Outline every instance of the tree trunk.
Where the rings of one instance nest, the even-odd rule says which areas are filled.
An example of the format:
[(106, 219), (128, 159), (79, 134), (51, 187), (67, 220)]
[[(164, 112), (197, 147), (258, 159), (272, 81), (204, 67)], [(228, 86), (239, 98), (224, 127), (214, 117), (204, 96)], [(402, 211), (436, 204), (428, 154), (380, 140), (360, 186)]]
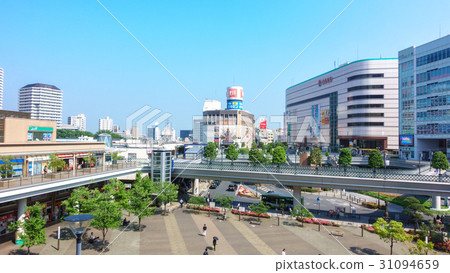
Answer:
[(27, 247), (27, 255), (30, 255), (30, 247)]
[(390, 255), (393, 255), (393, 240), (395, 239), (391, 238), (390, 251)]
[(139, 216), (138, 219), (138, 231), (141, 231), (141, 216)]
[(102, 237), (102, 250), (104, 250), (105, 239), (106, 235), (106, 230), (104, 227), (102, 230), (103, 239)]

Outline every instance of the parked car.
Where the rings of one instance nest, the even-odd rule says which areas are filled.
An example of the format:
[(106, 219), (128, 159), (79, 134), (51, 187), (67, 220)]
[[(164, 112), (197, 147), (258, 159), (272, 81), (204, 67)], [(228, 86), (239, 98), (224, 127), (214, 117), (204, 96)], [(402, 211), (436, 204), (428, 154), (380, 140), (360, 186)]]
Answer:
[(227, 189), (227, 191), (235, 191), (237, 189), (237, 185), (229, 185)]
[(213, 184), (212, 182), (209, 188), (212, 189), (216, 189), (218, 185), (218, 183), (217, 185), (214, 181)]

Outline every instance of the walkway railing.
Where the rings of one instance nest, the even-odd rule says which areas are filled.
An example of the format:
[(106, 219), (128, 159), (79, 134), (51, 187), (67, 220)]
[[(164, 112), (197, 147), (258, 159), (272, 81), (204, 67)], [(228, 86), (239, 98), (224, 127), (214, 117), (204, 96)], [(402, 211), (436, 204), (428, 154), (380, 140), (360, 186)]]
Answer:
[(346, 167), (333, 167), (325, 166), (316, 168), (308, 166), (300, 166), (281, 164), (279, 167), (273, 164), (268, 164), (263, 166), (259, 164), (255, 165), (251, 163), (237, 162), (232, 163), (224, 162), (213, 162), (211, 163), (204, 161), (200, 163), (175, 162), (173, 167), (183, 169), (206, 169), (231, 170), (255, 172), (278, 173), (284, 174), (305, 175), (331, 176), (344, 177), (370, 178), (394, 180), (402, 180), (426, 182), (450, 182), (450, 177), (445, 175), (427, 175), (406, 173), (402, 170), (383, 169), (378, 169), (374, 170), (370, 168)]
[(54, 173), (50, 173), (25, 177), (17, 177), (2, 179), (0, 181), (0, 191), (7, 189), (12, 188), (43, 183), (52, 182), (64, 179), (79, 177), (113, 171), (130, 168), (147, 166), (149, 165), (148, 161), (140, 160), (133, 160), (131, 161), (121, 161), (117, 163), (103, 166), (90, 167), (79, 169), (71, 170), (67, 170)]

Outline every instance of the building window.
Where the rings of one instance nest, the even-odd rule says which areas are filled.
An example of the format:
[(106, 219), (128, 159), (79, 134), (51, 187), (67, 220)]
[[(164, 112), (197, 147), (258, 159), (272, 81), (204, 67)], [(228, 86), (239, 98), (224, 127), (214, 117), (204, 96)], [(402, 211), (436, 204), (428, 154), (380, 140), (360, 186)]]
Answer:
[(368, 117), (384, 117), (384, 113), (357, 113), (353, 114), (349, 114), (348, 113), (347, 118), (351, 118)]
[(384, 108), (384, 104), (356, 104), (358, 105), (353, 105), (347, 106), (347, 109), (350, 110), (354, 109), (371, 108)]
[(347, 89), (348, 92), (360, 90), (371, 89), (384, 89), (384, 85), (363, 85), (361, 86), (357, 86), (351, 87)]
[(448, 48), (417, 58), (416, 59), (416, 66), (420, 66), (437, 61), (448, 58), (450, 57), (450, 48)]
[(384, 95), (361, 95), (359, 96), (351, 96), (347, 98), (347, 101), (361, 100), (364, 99), (383, 99), (384, 97)]
[(346, 126), (350, 127), (363, 127), (380, 126), (384, 126), (384, 122), (354, 122), (346, 124), (348, 125)]
[(347, 80), (350, 81), (359, 79), (374, 78), (384, 77), (384, 74), (382, 73), (379, 73), (375, 74), (365, 74), (357, 75), (349, 77), (348, 78)]
[(426, 81), (435, 80), (446, 77), (450, 76), (450, 66), (431, 70), (430, 71), (424, 72), (416, 75), (417, 83), (425, 82)]

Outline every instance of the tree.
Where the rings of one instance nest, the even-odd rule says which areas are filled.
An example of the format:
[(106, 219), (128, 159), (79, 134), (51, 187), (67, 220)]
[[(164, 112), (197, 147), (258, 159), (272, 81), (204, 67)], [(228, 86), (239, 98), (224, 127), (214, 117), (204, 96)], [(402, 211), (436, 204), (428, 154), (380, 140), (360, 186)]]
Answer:
[(127, 209), (129, 204), (128, 202), (129, 200), (129, 194), (125, 187), (125, 184), (120, 181), (119, 179), (115, 178), (109, 180), (109, 183), (104, 186), (103, 186), (102, 190), (108, 194), (108, 195), (113, 197), (114, 201), (118, 203), (123, 209)]
[(108, 130), (100, 130), (96, 133), (95, 133), (94, 137), (97, 138), (100, 134), (105, 133), (110, 135), (112, 139), (123, 139), (125, 138), (121, 136)]
[(272, 162), (275, 164), (279, 165), (286, 162), (286, 153), (283, 147), (282, 146), (279, 146), (275, 147), (273, 154)]
[(65, 129), (57, 129), (57, 138), (60, 139), (75, 139), (81, 136), (93, 137), (96, 136), (92, 133), (88, 131), (84, 131)]
[(253, 141), (252, 146), (249, 152), (249, 158), (248, 160), (256, 165), (256, 163), (262, 163), (264, 160), (264, 158), (261, 152), (258, 148), (256, 143), (254, 142)]
[(310, 165), (311, 164), (316, 165), (316, 167), (322, 164), (322, 153), (319, 148), (314, 148), (311, 152), (309, 158)]
[(231, 205), (235, 197), (224, 194), (222, 194), (218, 196), (215, 196), (215, 201), (219, 203), (221, 207), (225, 209), (226, 208), (231, 208)]
[(96, 159), (95, 156), (93, 156), (90, 152), (87, 157), (83, 157), (83, 159), (88, 166), (91, 167), (93, 163), (94, 164), (96, 163)]
[(339, 156), (338, 164), (344, 166), (345, 171), (346, 169), (346, 167), (351, 166), (352, 158), (351, 152), (350, 149), (346, 148), (342, 149), (341, 150)]
[(226, 151), (226, 158), (232, 161), (232, 165), (234, 162), (234, 160), (238, 159), (238, 157), (239, 155), (235, 145), (229, 145)]
[(245, 148), (246, 147), (246, 143), (244, 142), (241, 143), (241, 148)]
[(131, 190), (129, 194), (129, 206), (127, 210), (132, 213), (138, 216), (138, 230), (141, 230), (141, 221), (143, 217), (153, 215), (156, 210), (156, 207), (149, 207), (155, 202), (150, 198), (151, 191), (153, 184), (150, 179), (146, 178), (142, 178), (139, 171), (136, 176), (136, 179)]
[(403, 211), (404, 214), (411, 216), (414, 223), (414, 233), (417, 230), (419, 221), (423, 221), (423, 215), (420, 213), (424, 213), (428, 215), (429, 215), (428, 211), (424, 205), (417, 199), (417, 198), (409, 196), (411, 197), (407, 197), (403, 200), (405, 203)]
[(177, 200), (178, 192), (178, 185), (168, 182), (157, 182), (155, 183), (154, 184), (154, 188), (153, 193), (157, 195), (157, 199), (159, 202), (164, 204), (164, 212), (166, 211), (166, 207), (167, 203), (172, 202)]
[(198, 205), (206, 205), (207, 203), (205, 198), (200, 196), (193, 196), (191, 197), (190, 197), (188, 202), (191, 204)]
[(441, 175), (441, 170), (446, 170), (449, 168), (449, 164), (446, 155), (440, 151), (433, 153), (433, 155), (431, 165), (434, 168), (439, 170), (439, 175)]
[(329, 154), (329, 152), (328, 149), (325, 153), (325, 157), (326, 155), (328, 158)]
[(119, 152), (113, 152), (111, 155), (111, 159), (113, 164), (117, 164), (118, 159), (119, 160), (122, 160), (123, 158), (123, 156), (119, 156), (118, 153)]
[(10, 161), (14, 158), (11, 156), (1, 156), (1, 160), (2, 162), (0, 165), (0, 169), (1, 177), (4, 178), (13, 176), (15, 173), (13, 167), (14, 163), (13, 163)]
[(245, 154), (249, 154), (249, 149), (247, 148), (240, 148), (238, 151), (238, 153), (244, 155)]
[(37, 245), (45, 244), (46, 242), (45, 219), (40, 215), (43, 209), (42, 205), (38, 201), (32, 206), (26, 206), (25, 208), (26, 214), (23, 220), (19, 219), (19, 220), (11, 224), (8, 228), (14, 231), (18, 231), (18, 235), (22, 242), (20, 249), (27, 246), (27, 253), (29, 256), (31, 247)]
[(379, 168), (384, 167), (384, 163), (383, 158), (379, 150), (372, 150), (369, 154), (368, 163), (368, 167), (375, 169), (374, 170), (374, 172), (376, 168)]
[(312, 218), (313, 216), (313, 214), (307, 209), (303, 206), (302, 205), (298, 205), (292, 210), (291, 215), (293, 217), (300, 217), (302, 221), (302, 227), (303, 225), (303, 219), (306, 218)]
[(93, 213), (94, 217), (90, 225), (101, 230), (102, 232), (102, 245), (104, 248), (106, 234), (110, 229), (117, 228), (121, 225), (122, 212), (122, 208), (120, 204), (114, 200), (114, 196), (111, 196), (109, 192), (105, 191), (101, 193), (97, 191), (97, 200), (98, 200), (95, 204), (95, 209)]
[(420, 239), (418, 239), (416, 245), (412, 243), (410, 245), (408, 249), (410, 254), (413, 255), (428, 255), (428, 252), (432, 252), (430, 253), (434, 254), (437, 252), (433, 250), (434, 248), (434, 243), (430, 241), (429, 243), (426, 243)]
[(81, 187), (72, 191), (71, 196), (66, 200), (61, 203), (66, 206), (66, 211), (69, 215), (78, 214), (92, 214), (95, 210), (96, 203), (97, 201), (96, 197), (99, 197), (94, 194), (94, 191), (90, 191), (87, 187)]
[(258, 220), (259, 222), (260, 220), (260, 216), (261, 214), (265, 214), (268, 211), (269, 207), (270, 206), (265, 205), (263, 201), (262, 201), (257, 204), (251, 204), (250, 207), (251, 212), (257, 214)]
[(209, 158), (210, 162), (211, 165), (212, 161), (213, 160), (217, 157), (216, 145), (212, 142), (208, 142), (205, 150), (204, 155), (205, 158)]
[(390, 243), (390, 256), (393, 252), (393, 246), (394, 242), (403, 242), (412, 240), (412, 236), (406, 234), (403, 228), (403, 224), (401, 222), (393, 221), (393, 220), (388, 223), (382, 218), (378, 218), (378, 219), (373, 225), (375, 233), (379, 235), (380, 239), (384, 240), (385, 242)]
[(50, 155), (50, 159), (47, 163), (48, 167), (53, 171), (51, 172), (58, 172), (56, 171), (61, 170), (66, 166), (66, 162), (62, 159), (61, 159), (54, 154), (52, 155)]

